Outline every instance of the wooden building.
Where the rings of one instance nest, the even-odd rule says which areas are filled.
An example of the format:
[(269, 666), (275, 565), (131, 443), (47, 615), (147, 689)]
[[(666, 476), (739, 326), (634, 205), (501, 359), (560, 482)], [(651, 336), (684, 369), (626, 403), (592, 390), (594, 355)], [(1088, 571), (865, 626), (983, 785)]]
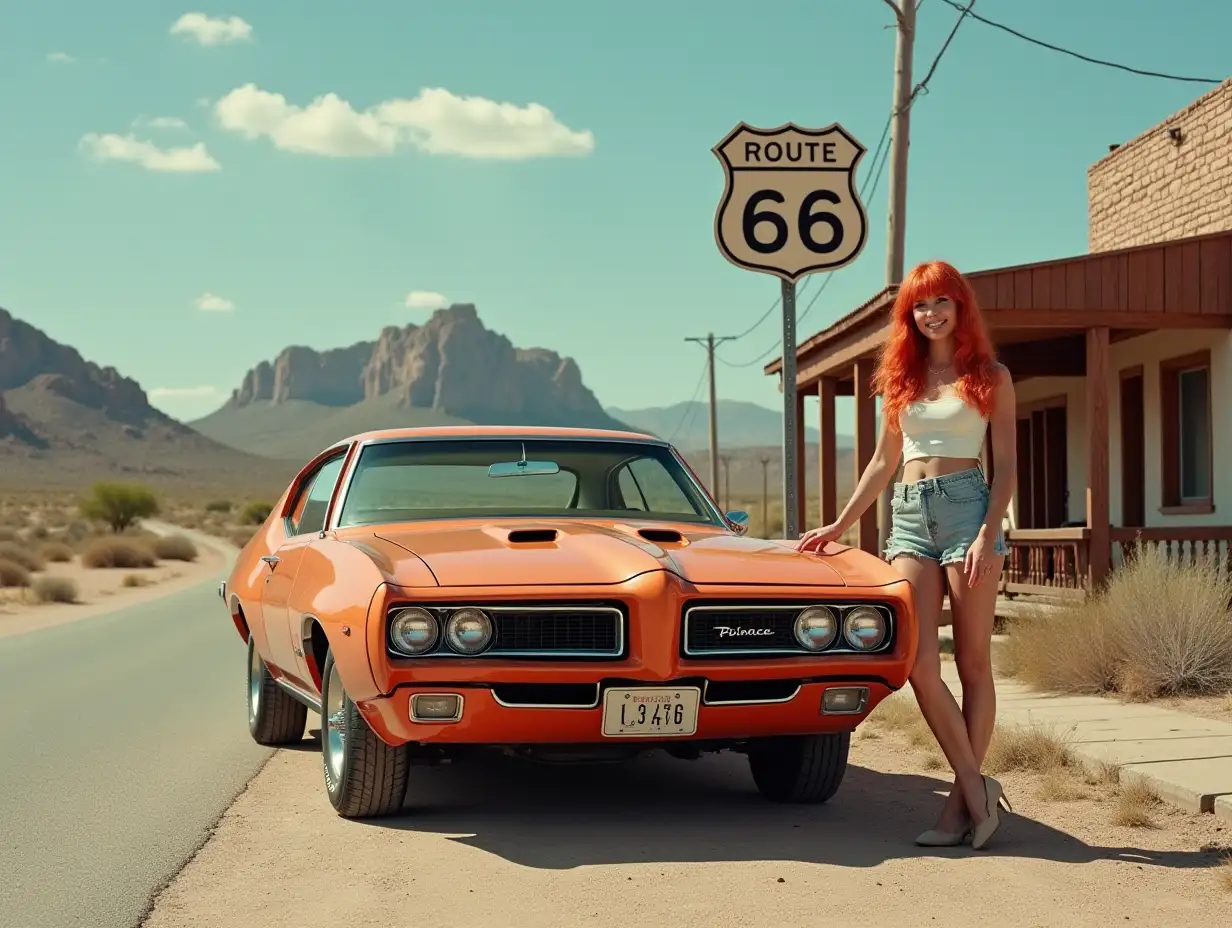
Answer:
[[(1230, 81), (1150, 131), (1115, 150), (1090, 170), (1091, 242), (1144, 242), (1067, 258), (968, 273), (1001, 359), (1013, 374), (1018, 404), (1017, 491), (1011, 507), (1010, 555), (1003, 578), (1007, 592), (1084, 592), (1102, 580), (1137, 539), (1162, 544), (1183, 555), (1216, 551), (1232, 566), (1232, 167), (1219, 179), (1232, 147), (1232, 86)], [(876, 408), (870, 382), (878, 351), (886, 339), (895, 288), (888, 288), (799, 345), (797, 359), (798, 416), (802, 426), (805, 395), (820, 398), (821, 523), (837, 518), (835, 398), (851, 396), (855, 405), (855, 465), (858, 475), (871, 457), (876, 441)], [(1154, 231), (1113, 204), (1103, 180), (1126, 187), (1134, 202), (1165, 187), (1192, 212), (1200, 234), (1184, 234), (1186, 213), (1159, 208)], [(879, 548), (876, 506), (859, 522), (859, 546), (875, 553)], [(1178, 189), (1176, 180), (1189, 177), (1212, 188), (1200, 196)], [(781, 358), (766, 366), (767, 375), (781, 376)], [(1184, 149), (1195, 123), (1205, 129)]]

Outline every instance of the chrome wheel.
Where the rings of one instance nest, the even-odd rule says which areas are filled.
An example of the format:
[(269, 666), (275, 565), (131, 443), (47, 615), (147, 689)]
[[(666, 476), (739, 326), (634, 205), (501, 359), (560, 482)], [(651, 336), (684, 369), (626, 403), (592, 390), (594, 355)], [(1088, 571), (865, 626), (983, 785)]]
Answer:
[(326, 763), (335, 782), (340, 781), (343, 775), (346, 742), (344, 692), (336, 664), (331, 664), (330, 670), (326, 685), (325, 709), (326, 729), (323, 745)]
[(259, 653), (253, 644), (249, 649), (250, 658), (248, 672), (249, 710), (249, 718), (250, 724), (256, 721), (260, 706), (264, 666)]

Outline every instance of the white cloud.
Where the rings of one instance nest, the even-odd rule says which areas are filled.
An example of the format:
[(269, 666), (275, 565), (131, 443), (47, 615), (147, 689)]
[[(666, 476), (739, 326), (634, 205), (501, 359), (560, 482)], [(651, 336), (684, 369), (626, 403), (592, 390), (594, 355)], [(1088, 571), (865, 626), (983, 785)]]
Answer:
[(234, 302), (228, 299), (206, 292), (196, 300), (196, 305), (199, 310), (206, 312), (230, 312), (234, 310), (235, 306)]
[(199, 142), (192, 146), (161, 148), (148, 141), (140, 140), (131, 135), (101, 134), (90, 133), (81, 139), (80, 146), (98, 160), (131, 162), (151, 171), (181, 173), (204, 172), (215, 172), (221, 170), (221, 166), (208, 152), (204, 144)]
[(443, 308), (449, 305), (445, 296), (438, 293), (426, 291), (412, 291), (405, 297), (405, 307), (412, 309), (431, 310)]
[(284, 95), (267, 92), (250, 83), (228, 93), (213, 106), (220, 126), (251, 139), (266, 137), (282, 150), (332, 157), (390, 156), (400, 145), (411, 145), (429, 154), (512, 160), (542, 157), (588, 155), (595, 149), (591, 131), (574, 131), (557, 120), (552, 112), (536, 102), (522, 107), (478, 97), (459, 97), (444, 89), (425, 88), (413, 99), (390, 99), (359, 112), (333, 92), (318, 97), (305, 107), (289, 103)]
[(64, 52), (58, 51), (48, 53), (47, 58), (48, 63), (73, 63), (76, 59), (72, 56)]
[(200, 45), (209, 46), (237, 42), (250, 39), (252, 35), (252, 26), (240, 17), (232, 16), (225, 18), (208, 16), (200, 12), (185, 13), (170, 27), (170, 35), (184, 35), (196, 40)]
[(147, 394), (151, 400), (182, 400), (207, 399), (219, 395), (219, 389), (213, 386), (199, 386), (195, 387), (156, 387), (149, 390)]
[(182, 119), (178, 117), (156, 117), (147, 121), (146, 125), (151, 128), (168, 129), (187, 129), (187, 123)]

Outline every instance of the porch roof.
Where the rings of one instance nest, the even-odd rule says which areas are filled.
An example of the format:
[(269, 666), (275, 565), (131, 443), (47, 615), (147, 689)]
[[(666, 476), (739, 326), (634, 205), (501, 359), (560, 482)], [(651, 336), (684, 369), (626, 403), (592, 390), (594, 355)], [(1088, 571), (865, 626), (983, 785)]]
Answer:
[[(973, 272), (966, 275), (976, 293), (991, 334), (1010, 370), (1030, 368), (1034, 362), (1062, 365), (1071, 336), (1092, 327), (1107, 327), (1115, 334), (1179, 328), (1232, 328), (1232, 230), (1148, 245)], [(888, 336), (890, 312), (898, 287), (886, 287), (838, 321), (802, 342), (797, 349), (797, 385), (810, 387), (824, 375), (849, 380), (855, 360), (873, 357)], [(782, 356), (764, 366), (766, 375), (781, 374)]]

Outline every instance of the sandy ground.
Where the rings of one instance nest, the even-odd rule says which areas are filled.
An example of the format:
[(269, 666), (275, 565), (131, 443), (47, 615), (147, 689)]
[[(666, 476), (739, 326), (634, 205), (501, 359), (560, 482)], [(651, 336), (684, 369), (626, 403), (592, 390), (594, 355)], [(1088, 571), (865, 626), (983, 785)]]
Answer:
[(839, 794), (827, 806), (788, 807), (769, 804), (755, 793), (743, 757), (726, 755), (689, 763), (660, 756), (624, 767), (582, 768), (539, 767), (502, 759), (414, 771), (404, 817), (376, 822), (350, 822), (335, 815), (324, 796), (318, 742), (278, 752), (220, 821), (212, 838), (158, 898), (143, 928), (367, 926), (459, 928), (546, 928), (657, 926), (814, 928), (818, 925), (1107, 926), (1112, 924), (1223, 926), (1232, 923), (1232, 867), (1219, 865), (1232, 844), (1232, 830), (1215, 819), (1158, 807), (1153, 828), (1111, 825), (1111, 801), (1088, 789), (1088, 799), (1060, 802), (1038, 799), (1038, 776), (1010, 773), (1001, 778), (1015, 807), (990, 850), (916, 848), (911, 838), (932, 822), (949, 782), (897, 733), (865, 725), (852, 745), (851, 765)]
[[(153, 568), (137, 569), (85, 568), (75, 556), (71, 562), (47, 564), (45, 569), (33, 576), (66, 577), (76, 584), (79, 595), (77, 603), (38, 603), (28, 589), (0, 588), (0, 637), (102, 615), (121, 608), (189, 589), (221, 571), (230, 561), (235, 549), (222, 540), (196, 532), (185, 532), (197, 545), (198, 557), (194, 562), (161, 561)], [(142, 576), (143, 586), (124, 586), (125, 578), (131, 575)]]

